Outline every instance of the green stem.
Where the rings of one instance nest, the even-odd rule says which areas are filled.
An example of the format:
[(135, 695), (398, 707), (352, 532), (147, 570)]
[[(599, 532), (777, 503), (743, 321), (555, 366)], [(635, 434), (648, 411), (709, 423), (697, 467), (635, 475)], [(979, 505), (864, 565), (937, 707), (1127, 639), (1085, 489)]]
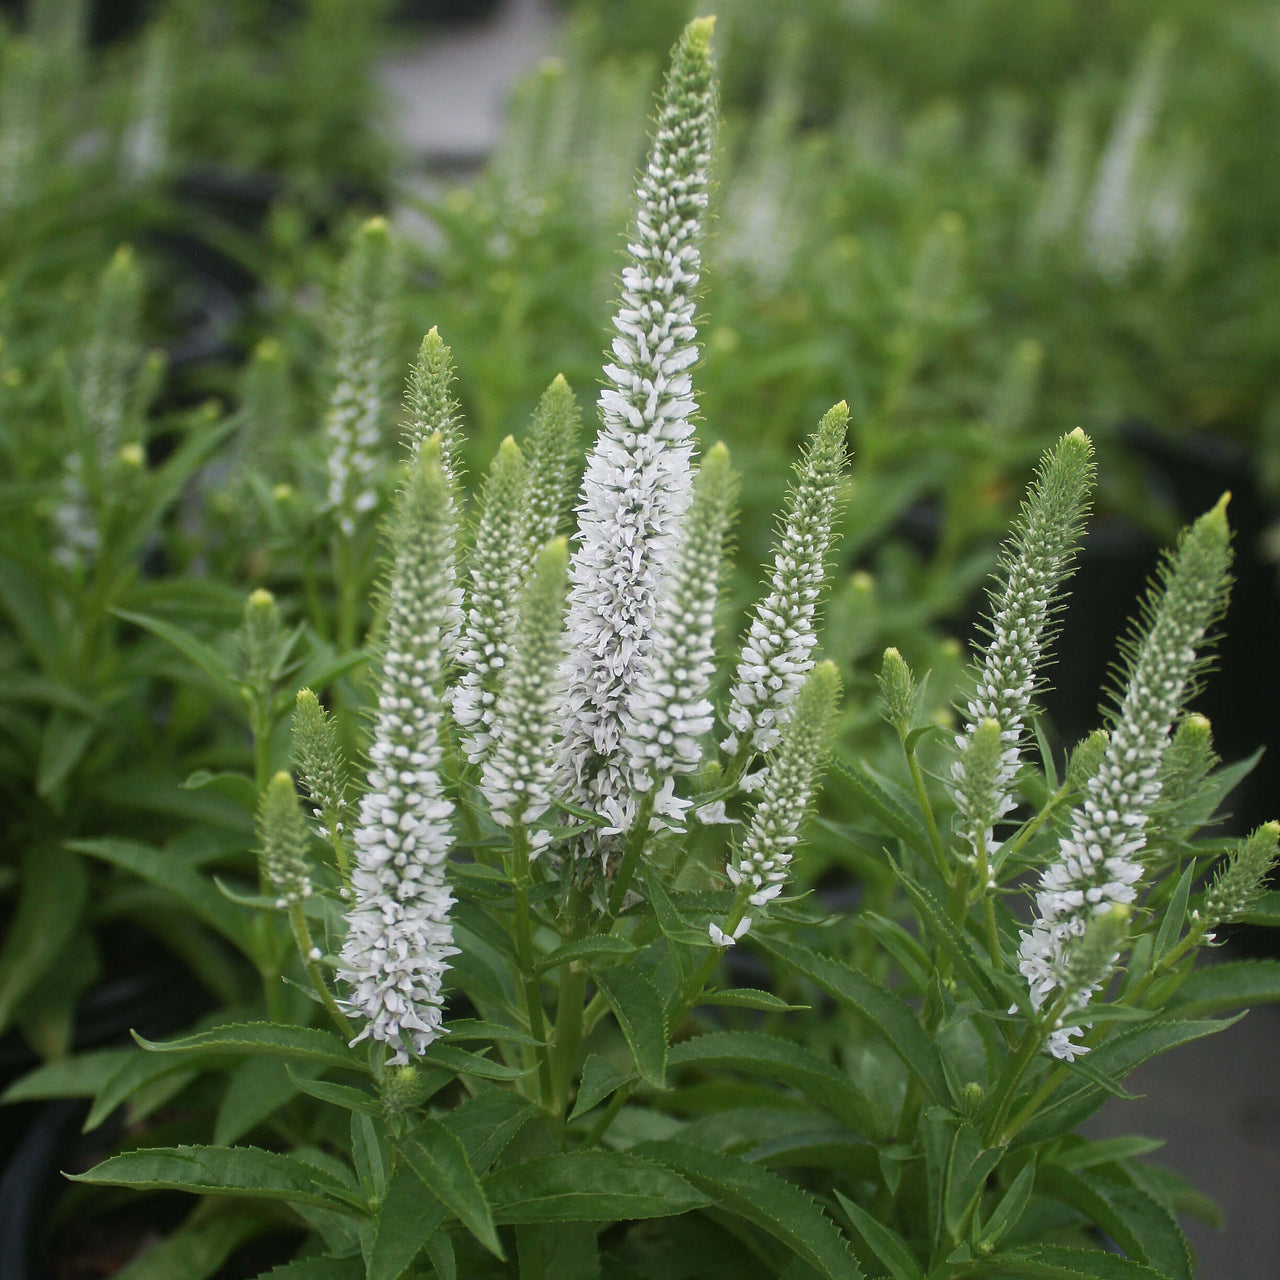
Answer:
[(993, 965), (998, 969), (1003, 968), (1003, 961), (996, 924), (994, 908), (993, 891), (990, 874), (989, 856), (984, 833), (978, 833), (977, 866), (978, 893), (982, 903), (987, 949)]
[(606, 1109), (579, 1145), (578, 1151), (586, 1151), (600, 1141), (628, 1099), (634, 1087), (634, 1082), (628, 1081), (619, 1087), (611, 1099)]
[(953, 883), (953, 877), (946, 858), (943, 844), (931, 803), (920, 767), (913, 750), (908, 750), (905, 736), (900, 735), (903, 747), (921, 810), (924, 816), (936, 867), (944, 883), (951, 887)]
[(1028, 1027), (1015, 1051), (1007, 1061), (996, 1088), (995, 1103), (990, 1119), (984, 1129), (983, 1145), (988, 1148), (1003, 1140), (1002, 1131), (1018, 1085), (1039, 1048), (1042, 1040), (1039, 1024), (1034, 1023)]
[(350, 1040), (354, 1034), (352, 1026), (337, 1004), (325, 981), (317, 963), (312, 958), (313, 945), (301, 903), (295, 902), (290, 906), (289, 917), (295, 941), (309, 978), (334, 1024), (345, 1040)]
[(551, 1106), (553, 1094), (552, 1068), (548, 1052), (545, 1020), (538, 980), (534, 965), (528, 893), (529, 887), (529, 846), (526, 829), (522, 823), (517, 823), (514, 830), (512, 854), (512, 885), (515, 901), (515, 934), (530, 1032), (538, 1044), (535, 1050), (538, 1062), (540, 1100), (543, 1106)]
[(1009, 857), (1017, 854), (1035, 835), (1061, 803), (1068, 793), (1068, 789), (1065, 785), (1057, 790), (1049, 799), (1042, 810), (1024, 826), (1020, 832), (1003, 846), (1001, 851), (1003, 863)]
[[(706, 984), (718, 969), (721, 959), (721, 948), (713, 947), (711, 952), (683, 986), (680, 996), (668, 1010), (667, 1022), (669, 1034), (674, 1034), (675, 1030), (695, 1005)], [(725, 934), (731, 936), (746, 914), (749, 885), (741, 885), (738, 889), (730, 915), (723, 929)]]
[(608, 922), (612, 922), (620, 912), (647, 840), (649, 823), (654, 807), (654, 794), (652, 787), (642, 797), (625, 845), (623, 857), (610, 890), (608, 901)]

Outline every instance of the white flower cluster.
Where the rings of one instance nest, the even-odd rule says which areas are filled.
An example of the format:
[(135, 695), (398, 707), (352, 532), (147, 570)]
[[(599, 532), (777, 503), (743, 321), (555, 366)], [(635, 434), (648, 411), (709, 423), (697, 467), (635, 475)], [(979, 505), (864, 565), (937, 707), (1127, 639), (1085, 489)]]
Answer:
[(614, 320), (613, 362), (604, 368), (611, 385), (600, 394), (602, 429), (587, 464), (579, 509), (579, 543), (570, 563), (569, 656), (566, 665), (568, 706), (561, 760), (577, 801), (609, 817), (614, 832), (627, 829), (634, 812), (633, 784), (622, 745), (631, 700), (650, 650), (658, 591), (691, 497), (692, 416), (695, 411), (689, 369), (697, 358), (694, 301), (700, 270), (699, 238), (705, 214), (716, 106), (706, 45), (711, 23), (692, 22), (676, 48), (649, 162), (639, 189), (640, 208), (623, 278), (622, 305)]
[(393, 279), (392, 249), (385, 220), (376, 218), (363, 225), (344, 265), (337, 303), (338, 321), (333, 350), (334, 382), (325, 416), (324, 430), (328, 440), (328, 505), (337, 512), (340, 529), (348, 538), (354, 534), (358, 517), (374, 508), (377, 501), (375, 481), (383, 439), (386, 381), (386, 362), (390, 318), (388, 301)]
[[(991, 828), (1015, 807), (1012, 785), (1019, 768), (1021, 745), (1041, 662), (1049, 637), (1049, 625), (1078, 544), (1092, 479), (1091, 444), (1079, 428), (1063, 438), (1042, 465), (1021, 513), (1019, 525), (1002, 553), (1003, 580), (992, 596), (990, 637), (966, 711), (966, 725), (954, 741), (960, 757), (952, 764), (950, 790), (957, 807), (958, 832), (973, 857), (981, 843), (989, 856), (998, 850)], [(965, 761), (977, 727), (989, 719), (999, 726), (1003, 749), (997, 769), (982, 795), (974, 796)]]
[[(504, 672), (493, 725), (493, 747), (482, 768), (481, 789), (495, 821), (505, 827), (535, 823), (551, 806), (557, 779), (555, 748), (563, 705), (563, 688), (557, 677), (563, 658), (563, 596), (568, 553), (565, 539), (557, 539), (542, 550), (522, 602), (512, 661)], [(542, 829), (528, 833), (534, 855), (550, 841), (551, 831)]]
[(519, 448), (510, 436), (499, 447), (485, 489), (483, 507), (470, 557), (470, 589), (460, 647), (461, 680), (451, 688), (453, 717), (462, 731), (462, 748), (471, 763), (482, 763), (491, 746), (496, 703), (502, 670), (508, 661), (527, 558), (525, 490), (526, 468)]
[[(826, 660), (815, 667), (803, 685), (779, 748), (764, 776), (760, 798), (755, 805), (740, 850), (726, 863), (726, 875), (735, 886), (749, 885), (748, 903), (761, 909), (783, 891), (802, 822), (808, 808), (825, 754), (830, 727), (838, 701), (840, 680), (834, 664)], [(710, 927), (711, 940), (718, 946), (729, 946), (750, 927), (751, 917), (744, 917), (731, 934), (714, 924)]]
[[(1044, 871), (1037, 896), (1037, 919), (1021, 936), (1020, 969), (1028, 982), (1032, 1004), (1037, 1010), (1061, 987), (1071, 970), (1070, 955), (1092, 918), (1136, 900), (1148, 816), (1160, 793), (1159, 767), (1174, 719), (1186, 695), (1195, 670), (1196, 649), (1222, 601), (1230, 555), (1224, 501), (1197, 521), (1164, 571), (1163, 590), (1150, 607), (1150, 625), (1134, 657), (1127, 685), (1101, 764), (1087, 784), (1084, 802), (1071, 814), (1069, 833), (1060, 840), (1059, 858)], [(1047, 1047), (1054, 1056), (1070, 1060), (1083, 1049), (1072, 1041), (1082, 1030), (1067, 1021), (1088, 1003), (1100, 982), (1081, 986), (1058, 1016)]]
[(410, 1048), (419, 1055), (441, 1033), (442, 979), (454, 949), (449, 914), (454, 900), (444, 874), (451, 843), (452, 802), (445, 795), (441, 774), (444, 659), (461, 624), (461, 593), (455, 584), (454, 553), (457, 523), (437, 447), (424, 449), (401, 499), (395, 542), (397, 553), (389, 582), (387, 624), (367, 790), (361, 800), (355, 836), (356, 864), (352, 877), (354, 903), (346, 918), (349, 931), (342, 948), (339, 976), (354, 988), (344, 1005), (367, 1023), (356, 1039), (370, 1036), (395, 1050), (391, 1063), (407, 1063)]
[(707, 454), (696, 481), (694, 502), (686, 517), (675, 562), (665, 581), (655, 628), (655, 642), (632, 698), (625, 743), (637, 788), (654, 790), (655, 779), (664, 779), (655, 796), (654, 815), (663, 824), (680, 831), (690, 801), (674, 796), (675, 775), (695, 772), (702, 757), (701, 739), (714, 727), (715, 709), (708, 695), (715, 670), (715, 617), (725, 537), (731, 512), (733, 481), (726, 447), (718, 444)]
[(825, 575), (825, 558), (831, 545), (840, 479), (844, 463), (848, 406), (842, 401), (826, 413), (799, 463), (776, 553), (768, 595), (756, 607), (738, 665), (726, 720), (732, 731), (722, 744), (724, 751), (743, 758), (770, 750), (777, 746), (801, 685), (814, 664), (813, 651), (817, 644), (816, 613)]

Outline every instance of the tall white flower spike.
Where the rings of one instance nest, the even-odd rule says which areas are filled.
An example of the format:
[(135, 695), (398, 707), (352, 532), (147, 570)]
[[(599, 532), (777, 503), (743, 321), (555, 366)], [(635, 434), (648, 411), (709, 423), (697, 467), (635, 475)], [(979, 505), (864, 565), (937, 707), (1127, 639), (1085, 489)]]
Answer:
[(444, 666), (462, 621), (454, 561), (457, 525), (438, 438), (423, 445), (397, 506), (392, 533), (394, 561), (387, 587), (387, 619), (367, 789), (361, 800), (355, 833), (356, 863), (352, 876), (353, 904), (346, 917), (348, 933), (341, 952), (339, 977), (354, 989), (343, 1006), (366, 1024), (355, 1040), (370, 1036), (395, 1051), (389, 1062), (403, 1064), (442, 1034), (442, 982), (453, 948), (450, 912), (454, 900), (444, 872), (452, 843), (452, 806), (441, 779)]
[(1149, 813), (1161, 794), (1160, 765), (1175, 717), (1194, 686), (1196, 649), (1225, 602), (1231, 553), (1225, 497), (1185, 533), (1176, 552), (1167, 559), (1143, 609), (1145, 628), (1129, 645), (1128, 677), (1100, 766), (1086, 784), (1084, 802), (1071, 813), (1068, 834), (1060, 840), (1059, 857), (1043, 872), (1036, 900), (1037, 914), (1031, 928), (1022, 932), (1018, 959), (1035, 1008), (1062, 997), (1047, 1047), (1053, 1056), (1070, 1060), (1085, 1048), (1075, 1042), (1082, 1029), (1072, 1021), (1102, 985), (1118, 957), (1118, 945), (1093, 979), (1067, 981), (1078, 966), (1072, 958), (1091, 921), (1116, 907), (1128, 908), (1137, 898)]
[[(1012, 789), (1041, 662), (1052, 639), (1054, 617), (1080, 541), (1094, 472), (1091, 443), (1079, 428), (1063, 437), (1041, 463), (1012, 533), (1002, 549), (1000, 577), (990, 595), (989, 642), (973, 676), (973, 693), (967, 704), (964, 729), (954, 740), (959, 757), (952, 766), (950, 788), (956, 804), (958, 833), (972, 860), (981, 847), (989, 857), (999, 848), (991, 830), (1015, 805)], [(975, 786), (970, 755), (978, 727), (989, 720), (997, 725), (1003, 750), (996, 770), (984, 770), (982, 786)]]
[(825, 559), (831, 546), (841, 478), (845, 463), (845, 436), (848, 419), (848, 407), (843, 400), (826, 412), (796, 468), (796, 473), (776, 547), (769, 592), (755, 609), (738, 663), (726, 718), (731, 732), (721, 745), (726, 752), (744, 762), (754, 754), (771, 751), (779, 742), (799, 691), (814, 662), (818, 604), (825, 576)]
[(628, 756), (622, 743), (629, 702), (638, 686), (651, 646), (658, 592), (691, 497), (692, 418), (696, 408), (689, 370), (696, 360), (694, 313), (716, 112), (710, 48), (711, 18), (689, 23), (675, 48), (664, 91), (651, 154), (638, 191), (640, 205), (623, 277), (622, 304), (614, 320), (613, 361), (604, 367), (609, 384), (598, 400), (602, 427), (587, 464), (579, 508), (579, 540), (570, 565), (569, 654), (566, 664), (568, 703), (561, 763), (573, 800), (608, 817), (615, 832), (627, 829), (634, 806)]

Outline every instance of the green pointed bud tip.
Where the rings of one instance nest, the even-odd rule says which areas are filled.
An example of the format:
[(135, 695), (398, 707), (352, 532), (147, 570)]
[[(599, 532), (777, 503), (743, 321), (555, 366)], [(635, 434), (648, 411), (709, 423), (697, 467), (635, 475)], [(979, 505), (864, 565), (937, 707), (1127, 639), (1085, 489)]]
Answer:
[(132, 245), (124, 244), (115, 249), (110, 265), (109, 270), (114, 273), (121, 273), (132, 270), (135, 262), (135, 253)]
[(273, 337), (268, 336), (260, 340), (255, 348), (254, 356), (257, 363), (275, 363), (281, 361), (283, 354), (283, 349), (279, 341)]
[(1224, 491), (1215, 506), (1199, 518), (1197, 524), (1209, 529), (1218, 536), (1224, 538), (1229, 537), (1230, 530), (1226, 512), (1232, 496), (1230, 491)]
[(692, 19), (685, 28), (685, 40), (689, 49), (694, 52), (705, 53), (708, 49), (710, 41), (713, 35), (716, 19), (714, 15)]
[(146, 454), (141, 444), (134, 442), (121, 446), (117, 456), (122, 466), (134, 470), (141, 469), (146, 461)]
[(1273, 844), (1280, 843), (1280, 822), (1272, 820), (1262, 825), (1259, 829), (1259, 834), (1268, 841)]
[(962, 1102), (970, 1109), (976, 1108), (983, 1100), (985, 1096), (985, 1091), (982, 1085), (975, 1081), (970, 1081), (965, 1083), (962, 1090)]
[(1104, 919), (1113, 927), (1118, 930), (1127, 927), (1132, 915), (1131, 907), (1126, 904), (1113, 904), (1104, 915)]
[(265, 588), (257, 588), (249, 596), (247, 602), (247, 610), (262, 611), (273, 608), (276, 602), (274, 595), (271, 591)]
[(557, 373), (548, 387), (548, 392), (558, 394), (556, 395), (572, 394), (570, 386), (563, 373)]
[(708, 451), (704, 458), (702, 465), (704, 469), (708, 467), (727, 468), (730, 461), (730, 452), (727, 445), (722, 441), (717, 441)]
[(517, 443), (512, 435), (507, 435), (500, 444), (497, 456), (498, 460), (507, 465), (523, 462), (523, 455)]
[(274, 791), (277, 796), (285, 796), (294, 797), (296, 793), (292, 776), (288, 771), (278, 770), (272, 777), (268, 785), (270, 791)]
[(390, 231), (387, 219), (381, 215), (377, 215), (366, 220), (360, 228), (360, 236), (367, 241), (389, 241)]
[(1065, 783), (1071, 790), (1082, 790), (1097, 771), (1101, 763), (1109, 742), (1109, 735), (1106, 730), (1098, 729), (1079, 742), (1070, 756), (1066, 772)]
[(294, 489), (289, 483), (281, 482), (273, 486), (271, 493), (272, 499), (278, 503), (285, 503), (291, 500), (294, 495)]
[(309, 714), (319, 710), (319, 701), (316, 694), (310, 688), (302, 688), (296, 693), (295, 706), (300, 713)]
[(938, 217), (936, 225), (939, 231), (949, 237), (958, 237), (964, 234), (965, 224), (963, 217), (956, 211), (945, 211)]

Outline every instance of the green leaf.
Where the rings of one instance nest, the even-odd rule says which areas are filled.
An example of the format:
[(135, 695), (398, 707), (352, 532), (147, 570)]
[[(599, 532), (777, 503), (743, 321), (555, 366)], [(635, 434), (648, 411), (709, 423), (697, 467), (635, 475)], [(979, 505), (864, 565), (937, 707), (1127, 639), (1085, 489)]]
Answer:
[(238, 709), (244, 705), (238, 687), (229, 667), (222, 655), (185, 629), (157, 617), (125, 610), (117, 609), (112, 611), (118, 617), (155, 635), (176, 649), (209, 677), (218, 693)]
[(595, 1053), (588, 1055), (583, 1067), (581, 1081), (569, 1120), (574, 1120), (597, 1106), (624, 1084), (636, 1077), (624, 1074), (605, 1058)]
[(405, 1166), (395, 1170), (385, 1194), (368, 1229), (365, 1251), (366, 1270), (362, 1268), (359, 1280), (398, 1280), (448, 1216), (442, 1203), (424, 1197), (422, 1183), (411, 1169)]
[(378, 1203), (386, 1192), (391, 1166), (391, 1151), (385, 1122), (382, 1116), (371, 1116), (358, 1111), (350, 1115), (350, 1124), (352, 1159), (359, 1185), (367, 1200), (372, 1204)]
[(510, 1067), (502, 1063), (493, 1062), (480, 1055), (445, 1044), (436, 1041), (420, 1057), (420, 1062), (444, 1068), (459, 1074), (470, 1075), (478, 1078), (499, 1081), (509, 1081), (524, 1078), (537, 1068), (524, 1068)]
[(1036, 1163), (1033, 1157), (1019, 1172), (982, 1227), (977, 1240), (978, 1252), (991, 1251), (1018, 1224), (1029, 1203), (1035, 1181)]
[(1054, 1158), (1056, 1164), (1068, 1169), (1077, 1170), (1089, 1168), (1102, 1164), (1137, 1158), (1156, 1151), (1165, 1145), (1165, 1140), (1150, 1138), (1138, 1135), (1126, 1135), (1094, 1142), (1082, 1140), (1076, 1145), (1059, 1151)]
[(633, 943), (613, 935), (594, 935), (559, 947), (535, 963), (535, 972), (542, 973), (561, 965), (602, 955), (623, 956), (633, 954), (636, 949)]
[(119, 1069), (97, 1093), (84, 1126), (84, 1131), (89, 1132), (101, 1125), (119, 1106), (168, 1078), (181, 1087), (195, 1075), (188, 1061), (177, 1058), (157, 1058), (140, 1051), (132, 1051), (121, 1063)]
[(1192, 972), (1170, 999), (1170, 1010), (1183, 1017), (1193, 1017), (1218, 1013), (1280, 1000), (1280, 960), (1266, 959), (1212, 963)]
[(207, 770), (195, 770), (180, 785), (183, 790), (211, 790), (230, 799), (251, 814), (256, 811), (258, 802), (257, 789), (252, 779), (243, 774), (232, 772), (211, 772)]
[(928, 834), (917, 818), (897, 801), (871, 773), (865, 763), (859, 761), (852, 766), (836, 759), (832, 766), (850, 786), (857, 799), (892, 832), (900, 838), (926, 860), (932, 856)]
[(36, 794), (42, 797), (50, 796), (66, 781), (84, 756), (96, 731), (95, 723), (59, 709), (54, 711), (45, 724), (36, 774)]
[(1176, 886), (1155, 940), (1153, 958), (1153, 964), (1158, 964), (1177, 942), (1181, 934), (1192, 881), (1194, 877), (1196, 865), (1194, 857), (1182, 874)]
[(595, 1227), (588, 1223), (522, 1224), (515, 1229), (520, 1280), (601, 1280), (601, 1267)]
[(13, 1081), (0, 1097), (0, 1103), (94, 1096), (118, 1071), (125, 1062), (137, 1056), (135, 1050), (124, 1048), (111, 1048), (90, 1051), (44, 1064)]
[(643, 1080), (656, 1089), (664, 1089), (667, 1055), (667, 1028), (665, 1007), (661, 995), (647, 976), (636, 968), (625, 966), (593, 974), (597, 985), (612, 1009), (632, 1051), (638, 1072)]
[(99, 858), (171, 893), (199, 919), (221, 934), (244, 955), (251, 956), (253, 952), (250, 931), (251, 913), (229, 901), (205, 877), (170, 854), (146, 845), (117, 838), (68, 841), (68, 848)]
[(507, 1224), (546, 1222), (612, 1222), (679, 1215), (711, 1204), (711, 1199), (665, 1165), (665, 1161), (656, 1163), (629, 1153), (590, 1151), (553, 1155), (505, 1167), (482, 1180), (496, 1222)]
[[(363, 1089), (322, 1080), (311, 1080), (296, 1074), (286, 1065), (285, 1069), (294, 1088), (298, 1091), (349, 1111), (370, 1115), (381, 1114), (381, 1105), (377, 1097)], [(449, 1073), (441, 1072), (440, 1088), (454, 1078)]]
[(716, 1206), (766, 1231), (827, 1280), (862, 1280), (862, 1272), (844, 1236), (819, 1206), (795, 1185), (759, 1167), (734, 1158), (672, 1141), (644, 1143), (634, 1152), (667, 1167), (713, 1198)]
[(943, 1209), (945, 1226), (952, 1239), (958, 1241), (964, 1238), (969, 1217), (983, 1192), (988, 1177), (999, 1163), (1004, 1153), (1003, 1148), (983, 1149), (977, 1131), (972, 1125), (965, 1123), (958, 1126), (950, 1153), (946, 1176), (946, 1189)]
[(1194, 1280), (1189, 1249), (1171, 1213), (1153, 1197), (1136, 1187), (1121, 1187), (1090, 1172), (1074, 1172), (1055, 1165), (1046, 1165), (1041, 1172), (1040, 1187), (1043, 1192), (1071, 1206), (1104, 1231), (1131, 1257), (1153, 1267), (1173, 1280)]
[(461, 1139), (473, 1169), (485, 1171), (498, 1158), (509, 1143), (535, 1113), (536, 1107), (529, 1101), (505, 1090), (491, 1089), (469, 1099), (442, 1117), (441, 1122)]
[[(366, 1280), (366, 1269), (361, 1259), (357, 1257), (339, 1258), (311, 1258), (294, 1261), (275, 1268), (259, 1277), (259, 1280)], [(394, 1275), (384, 1280), (395, 1280)]]
[(1163, 1280), (1159, 1272), (1145, 1265), (1120, 1256), (1098, 1251), (1058, 1246), (1039, 1246), (990, 1256), (984, 1265), (985, 1274), (1041, 1280)]
[(8, 1025), (18, 1004), (55, 962), (81, 923), (88, 895), (88, 880), (83, 862), (61, 846), (28, 845), (22, 860), (22, 885), (15, 913), (7, 928), (0, 960), (0, 1030)]
[(181, 1146), (135, 1150), (111, 1157), (83, 1174), (65, 1174), (70, 1180), (92, 1184), (122, 1186), (140, 1190), (178, 1190), (201, 1194), (221, 1194), (315, 1205), (345, 1214), (361, 1214), (365, 1208), (359, 1197), (338, 1178), (295, 1156), (246, 1147)]
[(1280, 927), (1280, 891), (1273, 891), (1262, 895), (1242, 918), (1245, 923), (1256, 925), (1275, 927)]
[(884, 1037), (895, 1053), (918, 1080), (932, 1100), (941, 1104), (949, 1100), (949, 1093), (938, 1050), (910, 1008), (897, 996), (870, 978), (839, 961), (773, 937), (761, 935), (754, 940), (755, 944), (810, 979), (843, 1007), (856, 1013)]
[(153, 1042), (135, 1033), (134, 1038), (141, 1047), (153, 1053), (182, 1053), (201, 1057), (230, 1056), (235, 1057), (270, 1056), (324, 1063), (367, 1072), (367, 1064), (338, 1037), (326, 1030), (261, 1022), (229, 1024), (163, 1042)]
[[(1093, 1067), (1116, 1079), (1122, 1079), (1129, 1071), (1158, 1054), (1193, 1040), (1219, 1032), (1231, 1026), (1238, 1018), (1213, 1021), (1187, 1021), (1169, 1018), (1157, 1018), (1118, 1033), (1090, 1053)], [(1107, 1091), (1092, 1083), (1082, 1084), (1067, 1082), (1013, 1141), (1015, 1146), (1037, 1143), (1072, 1130), (1105, 1101)]]
[(212, 1143), (216, 1146), (231, 1146), (295, 1096), (298, 1090), (288, 1075), (285, 1064), (275, 1057), (254, 1056), (239, 1064), (232, 1073), (215, 1119)]
[(175, 1276), (187, 1280), (203, 1280), (219, 1271), (233, 1252), (248, 1241), (270, 1229), (270, 1221), (242, 1213), (212, 1216), (194, 1214), (174, 1232), (152, 1245), (138, 1258), (113, 1273), (115, 1280), (172, 1280)]
[(457, 1268), (452, 1239), (449, 1235), (437, 1232), (428, 1237), (425, 1248), (428, 1257), (436, 1273), (436, 1280), (457, 1280)]
[(699, 996), (695, 1007), (709, 1006), (746, 1008), (770, 1012), (785, 1012), (802, 1011), (811, 1007), (806, 1005), (792, 1005), (770, 992), (753, 988), (733, 988), (720, 990), (704, 991)]
[(835, 1190), (836, 1198), (852, 1224), (872, 1251), (888, 1269), (894, 1280), (925, 1280), (925, 1275), (907, 1245), (898, 1234), (880, 1223), (863, 1209)]
[(403, 1157), (429, 1192), (450, 1210), (485, 1249), (501, 1260), (505, 1256), (498, 1238), (489, 1204), (469, 1161), (464, 1146), (457, 1136), (438, 1121), (427, 1119), (417, 1125), (400, 1146)]
[(695, 1065), (762, 1076), (798, 1090), (811, 1100), (864, 1133), (875, 1132), (874, 1112), (868, 1099), (848, 1076), (812, 1051), (791, 1041), (756, 1032), (736, 1031), (711, 1033), (692, 1038), (672, 1047), (669, 1056), (669, 1066)]

